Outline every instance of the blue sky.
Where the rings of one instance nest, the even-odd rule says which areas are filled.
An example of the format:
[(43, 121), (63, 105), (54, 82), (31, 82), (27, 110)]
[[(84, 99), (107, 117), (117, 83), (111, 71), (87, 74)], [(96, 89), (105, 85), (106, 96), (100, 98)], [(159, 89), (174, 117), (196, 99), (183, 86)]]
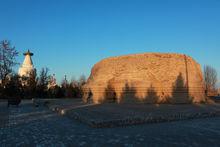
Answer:
[[(128, 54), (148, 52), (172, 52), (183, 53), (191, 56), (199, 62), (202, 66), (205, 64), (211, 65), (218, 70), (220, 76), (220, 64), (219, 60), (220, 50), (220, 0), (159, 0), (110, 0), (0, 0), (0, 40), (8, 38), (20, 53), (28, 49), (35, 53), (33, 60), (37, 70), (43, 67), (49, 67), (51, 75), (54, 72), (59, 82), (66, 74), (68, 78), (77, 77), (82, 74), (89, 76), (91, 68), (95, 63), (102, 59), (107, 57)], [(20, 63), (24, 60), (21, 54), (18, 59)]]

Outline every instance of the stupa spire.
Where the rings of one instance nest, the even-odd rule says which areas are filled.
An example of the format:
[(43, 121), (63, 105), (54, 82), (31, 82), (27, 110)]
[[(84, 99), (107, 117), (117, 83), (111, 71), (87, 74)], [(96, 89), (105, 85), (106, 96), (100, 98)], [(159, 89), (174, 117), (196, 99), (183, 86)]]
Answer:
[(33, 56), (33, 52), (32, 54), (28, 48), (28, 51), (22, 54), (25, 56), (28, 55)]
[(35, 55), (29, 51), (31, 50), (29, 50), (23, 54), (25, 57), (24, 61), (23, 62), (23, 63), (19, 69), (18, 75), (19, 74), (20, 76), (24, 76), (29, 77), (30, 73), (35, 71), (33, 63), (31, 56)]

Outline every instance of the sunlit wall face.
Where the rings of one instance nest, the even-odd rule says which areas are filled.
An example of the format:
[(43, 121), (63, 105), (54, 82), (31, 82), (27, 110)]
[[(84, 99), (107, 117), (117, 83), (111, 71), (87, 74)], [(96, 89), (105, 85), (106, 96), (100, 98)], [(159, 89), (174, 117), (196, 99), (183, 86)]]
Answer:
[(200, 65), (194, 60), (190, 57), (182, 54), (172, 54), (150, 53), (144, 54), (139, 54), (124, 56), (114, 57), (105, 59), (95, 64), (92, 70), (90, 77), (87, 82), (84, 86), (84, 90), (88, 98), (90, 98), (88, 94), (90, 91), (92, 94), (92, 99), (94, 103), (102, 103), (106, 101), (116, 101), (120, 103), (126, 102), (163, 103), (196, 103), (205, 102), (205, 93), (204, 82), (202, 73)]

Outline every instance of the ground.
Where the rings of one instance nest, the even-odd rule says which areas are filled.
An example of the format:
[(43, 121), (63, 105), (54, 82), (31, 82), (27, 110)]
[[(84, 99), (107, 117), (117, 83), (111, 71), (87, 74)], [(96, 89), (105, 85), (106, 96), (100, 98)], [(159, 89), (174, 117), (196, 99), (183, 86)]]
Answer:
[(0, 104), (1, 115), (5, 114), (4, 119), (8, 117), (8, 121), (1, 121), (0, 130), (0, 146), (51, 146), (130, 146), (194, 146), (220, 146), (220, 117), (215, 117), (211, 118), (190, 120), (172, 122), (152, 124), (146, 124), (133, 126), (110, 128), (92, 128), (85, 124), (53, 112), (45, 106), (35, 107), (29, 102), (27, 101), (22, 103), (19, 107), (13, 107), (7, 108), (5, 103)]

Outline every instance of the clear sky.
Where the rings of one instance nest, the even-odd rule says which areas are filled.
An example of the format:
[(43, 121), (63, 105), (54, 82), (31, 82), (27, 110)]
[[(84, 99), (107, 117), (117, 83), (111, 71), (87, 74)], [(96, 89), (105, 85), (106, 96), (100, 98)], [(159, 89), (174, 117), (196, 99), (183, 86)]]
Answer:
[[(128, 54), (148, 52), (172, 52), (183, 53), (191, 56), (199, 62), (202, 66), (205, 64), (211, 65), (218, 70), (220, 75), (220, 1), (218, 0), (136, 0), (0, 0), (0, 40), (5, 39), (9, 39), (16, 48), (21, 53), (28, 49), (34, 53), (33, 61), (38, 71), (41, 67), (49, 67), (51, 75), (54, 72), (59, 82), (66, 74), (69, 79), (73, 76), (77, 78), (82, 74), (89, 76), (91, 68), (95, 63), (102, 59), (107, 57)], [(18, 59), (20, 63), (24, 60), (21, 54)]]

